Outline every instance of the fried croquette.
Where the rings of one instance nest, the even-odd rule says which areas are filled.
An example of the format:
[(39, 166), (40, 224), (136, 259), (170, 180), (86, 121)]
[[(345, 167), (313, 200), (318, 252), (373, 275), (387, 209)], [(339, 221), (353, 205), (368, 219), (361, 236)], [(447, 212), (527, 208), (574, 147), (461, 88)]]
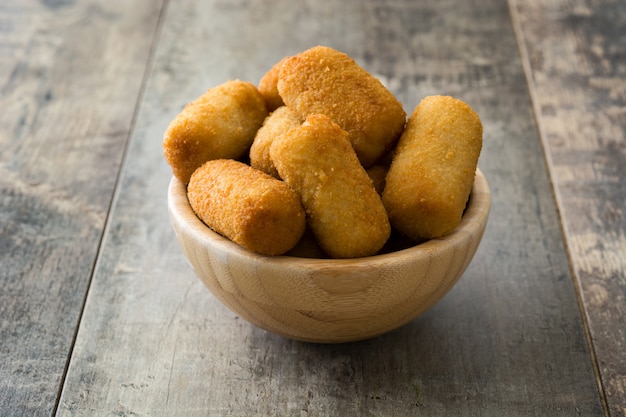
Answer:
[(265, 100), (268, 110), (271, 111), (285, 105), (278, 91), (277, 86), (280, 69), (282, 65), (289, 57), (284, 57), (269, 70), (260, 80), (258, 86), (259, 91)]
[(257, 133), (250, 149), (250, 162), (251, 166), (277, 178), (280, 178), (270, 157), (270, 147), (275, 138), (298, 126), (302, 123), (298, 115), (285, 105), (277, 109), (266, 118), (262, 126)]
[(320, 246), (332, 258), (350, 258), (373, 255), (379, 251), (390, 235), (390, 224), (380, 198), (373, 186), (371, 180), (360, 163), (345, 131), (325, 115), (310, 115), (300, 127), (291, 130), (274, 141), (270, 149), (270, 155), (280, 175), (300, 196), (306, 211), (308, 223)]
[(174, 174), (182, 183), (187, 184), (193, 172), (206, 161), (214, 159), (229, 158), (235, 159), (241, 157), (249, 148), (257, 131), (261, 126), (268, 113), (263, 97), (252, 83), (236, 80), (231, 80), (208, 90), (201, 96), (186, 106), (169, 125), (165, 133), (163, 141), (164, 155)]
[(451, 232), (460, 223), (472, 186), (482, 145), (482, 125), (478, 115), (463, 101), (447, 96), (430, 96), (423, 99), (410, 116), (406, 127), (399, 141), (387, 176), (382, 198), (393, 227), (408, 236), (417, 240), (441, 237)]
[(385, 181), (387, 173), (389, 169), (388, 165), (377, 164), (377, 165), (372, 166), (366, 170), (367, 173), (370, 178), (371, 179), (375, 189), (379, 195), (382, 195), (385, 185)]
[(346, 54), (328, 47), (317, 46), (287, 59), (281, 64), (277, 88), (284, 103), (295, 110), (303, 120), (311, 114), (325, 114), (346, 131), (360, 161), (366, 168), (372, 165), (394, 146), (405, 125), (406, 115), (402, 105), (380, 81), (371, 75)]
[(234, 160), (220, 159), (208, 161), (194, 172), (188, 185), (188, 197), (191, 207), (199, 218), (213, 230), (245, 248), (263, 255), (280, 255), (293, 248), (304, 233), (306, 222), (305, 212), (300, 201), (300, 197), (287, 184), (245, 164)]

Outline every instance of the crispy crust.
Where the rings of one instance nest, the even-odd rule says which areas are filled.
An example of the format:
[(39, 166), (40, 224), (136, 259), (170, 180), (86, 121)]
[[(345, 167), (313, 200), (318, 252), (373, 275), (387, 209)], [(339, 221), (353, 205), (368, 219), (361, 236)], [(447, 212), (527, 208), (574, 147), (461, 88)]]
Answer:
[(163, 139), (164, 156), (171, 167), (174, 175), (183, 183), (187, 184), (194, 170), (208, 160), (224, 158), (239, 158), (247, 151), (268, 113), (265, 102), (255, 86), (251, 83), (237, 80), (232, 80), (208, 90), (202, 95), (185, 107), (168, 126)]
[(385, 181), (387, 173), (389, 169), (389, 165), (377, 164), (367, 169), (367, 173), (370, 178), (371, 179), (375, 189), (379, 195), (382, 195), (385, 185)]
[(414, 239), (429, 239), (443, 236), (451, 232), (459, 224), (471, 190), (482, 144), (482, 124), (477, 114), (465, 103), (455, 98), (447, 96), (428, 96), (415, 109), (409, 118), (406, 128), (399, 141), (387, 176), (382, 198), (393, 226), (401, 232)]
[(405, 125), (406, 115), (400, 102), (374, 77), (362, 68), (348, 55), (327, 47), (317, 46), (285, 60), (281, 66), (277, 85), (278, 91), (285, 104), (295, 110), (303, 120), (311, 114), (325, 114), (341, 127), (349, 133), (351, 142), (363, 166), (368, 167), (372, 165), (394, 146)]
[(258, 130), (253, 143), (250, 149), (250, 162), (251, 166), (277, 178), (280, 178), (270, 157), (270, 147), (273, 141), (279, 136), (284, 134), (291, 129), (299, 126), (302, 122), (296, 113), (286, 106), (282, 106), (275, 110), (271, 115), (266, 118), (262, 127)]
[(207, 162), (194, 172), (188, 185), (188, 196), (191, 207), (199, 218), (212, 229), (245, 248), (264, 255), (280, 255), (294, 247), (305, 231), (305, 213), (298, 195), (285, 183), (238, 161), (221, 159)]
[(324, 251), (333, 258), (350, 258), (373, 255), (379, 251), (390, 235), (390, 225), (380, 198), (350, 144), (347, 133), (325, 115), (310, 115), (302, 126), (291, 130), (275, 140), (270, 149), (270, 155), (280, 175), (300, 196), (307, 213), (309, 226)]
[(268, 110), (272, 111), (284, 105), (283, 100), (279, 94), (277, 86), (280, 70), (283, 63), (290, 57), (284, 57), (269, 70), (259, 81), (258, 88), (266, 103)]

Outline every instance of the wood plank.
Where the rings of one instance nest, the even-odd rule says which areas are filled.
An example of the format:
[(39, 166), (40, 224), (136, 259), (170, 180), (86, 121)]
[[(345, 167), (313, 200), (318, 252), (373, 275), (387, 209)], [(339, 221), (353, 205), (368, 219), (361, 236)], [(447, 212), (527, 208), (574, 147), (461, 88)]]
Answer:
[(621, 1), (554, 1), (535, 0), (511, 2), (523, 49), (528, 58), (528, 75), (561, 214), (575, 278), (579, 288), (609, 410), (612, 416), (626, 415), (626, 278), (626, 160), (626, 4)]
[(129, 133), (161, 6), (150, 0), (135, 2), (131, 8), (126, 1), (91, 0), (78, 2), (56, 1), (2, 1), (0, 9), (0, 301), (0, 416), (50, 416), (57, 401), (100, 242)]
[[(152, 415), (221, 416), (236, 415), (363, 415), (600, 416), (602, 411), (548, 176), (506, 2), (494, 0), (475, 3), (462, 1), (371, 1), (297, 2), (282, 0), (272, 2), (171, 0), (162, 37), (121, 178), (119, 192), (86, 305), (58, 411), (59, 416)], [(211, 86), (235, 77), (256, 82), (278, 59), (319, 43), (345, 51), (386, 82), (409, 111), (428, 93), (452, 94), (470, 103), (481, 115), (485, 128), (485, 144), (480, 164), (491, 183), (494, 207), (486, 235), (472, 264), (457, 286), (432, 310), (398, 331), (364, 342), (338, 345), (314, 345), (287, 340), (248, 325), (217, 302), (195, 277), (181, 254), (169, 225), (165, 197), (171, 172), (163, 160), (160, 144), (164, 128), (184, 104)]]

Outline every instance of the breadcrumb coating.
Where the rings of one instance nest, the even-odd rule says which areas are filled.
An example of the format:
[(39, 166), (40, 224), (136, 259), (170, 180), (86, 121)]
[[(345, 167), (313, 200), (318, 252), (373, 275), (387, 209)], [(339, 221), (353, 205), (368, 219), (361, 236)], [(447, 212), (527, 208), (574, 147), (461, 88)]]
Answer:
[(283, 254), (294, 247), (304, 233), (306, 223), (304, 210), (299, 197), (286, 183), (270, 176), (243, 163), (233, 160), (221, 159), (206, 162), (194, 172), (188, 185), (188, 197), (191, 207), (199, 218), (213, 230), (245, 248), (263, 255), (278, 255)]
[(263, 125), (258, 131), (250, 149), (250, 162), (251, 166), (279, 179), (279, 176), (270, 157), (270, 147), (272, 143), (276, 138), (294, 128), (298, 127), (302, 122), (296, 113), (286, 106), (282, 106), (277, 109), (266, 118)]
[(482, 145), (482, 124), (477, 114), (464, 101), (448, 96), (430, 96), (423, 99), (410, 116), (406, 128), (399, 141), (387, 176), (382, 198), (394, 228), (416, 240), (441, 237), (453, 231), (460, 222), (471, 190)]
[(287, 59), (281, 66), (277, 85), (278, 91), (285, 104), (295, 110), (303, 120), (311, 114), (325, 114), (349, 134), (350, 141), (360, 161), (366, 168), (374, 164), (389, 150), (394, 146), (405, 125), (406, 115), (402, 105), (382, 83), (362, 68), (348, 55), (328, 47), (317, 46)]
[(347, 133), (325, 115), (310, 115), (300, 127), (293, 129), (275, 140), (270, 149), (270, 155), (280, 175), (300, 196), (307, 213), (308, 224), (324, 252), (334, 258), (351, 258), (374, 255), (380, 250), (390, 235), (390, 226), (386, 212), (371, 180), (360, 163), (349, 141)]
[(284, 57), (271, 68), (260, 80), (258, 86), (259, 91), (265, 100), (268, 110), (272, 111), (284, 105), (283, 100), (279, 94), (277, 86), (280, 70), (283, 63), (290, 57)]
[(231, 80), (210, 89), (185, 107), (168, 126), (163, 139), (164, 155), (174, 174), (182, 183), (187, 184), (193, 172), (206, 161), (214, 159), (227, 158), (237, 159), (247, 152), (257, 131), (261, 126), (268, 113), (265, 102), (255, 86), (251, 83), (237, 80)]

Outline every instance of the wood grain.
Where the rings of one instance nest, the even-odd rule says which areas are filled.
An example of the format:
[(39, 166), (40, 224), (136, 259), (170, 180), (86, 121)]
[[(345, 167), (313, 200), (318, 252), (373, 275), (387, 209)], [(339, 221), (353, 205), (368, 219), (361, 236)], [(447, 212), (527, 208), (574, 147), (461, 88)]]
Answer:
[[(246, 415), (363, 415), (600, 416), (602, 411), (541, 145), (506, 2), (498, 1), (466, 2), (454, 1), (400, 1), (272, 2), (171, 0), (162, 36), (123, 170), (120, 186), (89, 294), (57, 414), (61, 416), (150, 415), (223, 416)], [(188, 102), (209, 87), (234, 77), (255, 82), (281, 58), (317, 44), (325, 44), (346, 52), (386, 82), (409, 111), (428, 93), (452, 94), (468, 102), (481, 116), (485, 129), (485, 144), (479, 165), (491, 183), (493, 202), (490, 222), (476, 257), (456, 287), (434, 308), (419, 319), (387, 335), (358, 343), (334, 345), (313, 345), (284, 339), (247, 324), (212, 298), (188, 266), (169, 226), (165, 197), (171, 173), (162, 156), (160, 141), (168, 122)]]
[(601, 387), (604, 391), (610, 416), (626, 415), (626, 278), (626, 184), (623, 177), (626, 164), (626, 46), (626, 3), (619, 1), (512, 1), (512, 8), (523, 50), (528, 58), (528, 76), (561, 215), (575, 279), (580, 289), (584, 311), (599, 368)]
[(458, 227), (448, 235), (404, 250), (374, 256), (351, 259), (315, 259), (286, 256), (271, 257), (259, 255), (244, 248), (211, 230), (196, 216), (189, 202), (185, 185), (173, 177), (168, 192), (168, 209), (171, 221), (182, 250), (199, 278), (216, 297), (242, 318), (268, 331), (298, 340), (322, 343), (350, 342), (372, 338), (398, 328), (414, 319), (437, 303), (455, 284), (469, 265), (481, 241), (488, 219), (491, 197), (487, 181), (481, 171), (477, 170), (470, 200)]
[(129, 133), (160, 10), (159, 2), (147, 1), (135, 2), (132, 8), (124, 1), (69, 1), (8, 1), (0, 7), (0, 233), (0, 416), (50, 416), (55, 407), (96, 257)]

